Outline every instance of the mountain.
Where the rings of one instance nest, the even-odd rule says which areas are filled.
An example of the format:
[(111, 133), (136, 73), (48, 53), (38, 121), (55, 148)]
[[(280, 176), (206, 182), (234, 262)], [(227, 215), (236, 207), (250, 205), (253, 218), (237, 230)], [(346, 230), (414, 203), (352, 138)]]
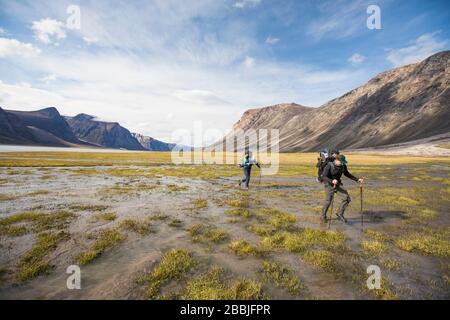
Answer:
[(116, 122), (107, 122), (95, 120), (95, 117), (85, 114), (79, 114), (74, 117), (65, 117), (73, 132), (80, 140), (88, 142), (98, 146), (110, 148), (133, 150), (145, 150), (143, 146), (136, 139), (130, 132), (129, 130), (121, 126)]
[(131, 133), (134, 138), (139, 142), (144, 149), (151, 151), (171, 151), (175, 146), (175, 144), (167, 143), (158, 140), (151, 137), (146, 136), (136, 133)]
[(54, 146), (78, 146), (84, 144), (76, 138), (71, 129), (63, 117), (59, 113), (56, 108), (51, 107), (35, 111), (25, 111), (5, 110), (0, 108), (0, 143), (11, 144), (37, 145)]
[(57, 109), (53, 107), (43, 109), (36, 111), (17, 111), (9, 110), (8, 112), (18, 117), (26, 126), (31, 127), (37, 128), (48, 132), (68, 142), (76, 143), (79, 142), (72, 131), (68, 124), (65, 120), (59, 113)]
[(34, 140), (33, 134), (31, 132), (21, 120), (16, 116), (0, 108), (0, 129), (1, 127), (0, 136), (0, 143), (9, 144), (25, 144), (33, 142)]
[(74, 117), (62, 117), (56, 108), (52, 107), (34, 111), (23, 111), (7, 110), (0, 108), (0, 144), (35, 145), (65, 147), (72, 147), (91, 146), (135, 150), (164, 151), (171, 151), (175, 145), (167, 143), (135, 133), (130, 133), (130, 131), (115, 122), (110, 122), (98, 121), (92, 116), (85, 114), (80, 114)]
[(283, 104), (246, 111), (238, 122), (233, 126), (233, 130), (242, 129), (280, 129), (280, 151), (286, 152), (301, 151), (316, 151), (322, 148), (332, 146), (344, 149), (366, 148), (411, 141), (450, 132), (450, 50), (435, 54), (419, 63), (405, 66), (381, 73), (362, 86), (351, 91), (317, 108), (310, 108), (292, 104)]

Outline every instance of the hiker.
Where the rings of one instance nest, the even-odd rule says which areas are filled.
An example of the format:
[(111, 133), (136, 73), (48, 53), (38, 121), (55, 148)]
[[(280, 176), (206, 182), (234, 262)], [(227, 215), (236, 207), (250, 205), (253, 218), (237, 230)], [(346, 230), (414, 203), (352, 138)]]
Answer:
[(240, 187), (242, 183), (245, 183), (245, 187), (249, 190), (249, 185), (251, 174), (251, 170), (253, 165), (255, 165), (259, 168), (261, 168), (259, 163), (258, 163), (254, 157), (251, 157), (251, 153), (252, 152), (248, 151), (245, 154), (245, 159), (240, 165), (241, 169), (242, 167), (244, 172), (245, 177), (241, 180), (239, 181), (239, 185)]
[(347, 168), (347, 162), (344, 155), (340, 155), (339, 151), (335, 151), (332, 155), (333, 160), (328, 162), (322, 172), (321, 179), (324, 183), (325, 187), (325, 193), (326, 197), (322, 212), (322, 222), (327, 222), (327, 212), (331, 204), (335, 194), (339, 194), (342, 200), (340, 207), (336, 214), (341, 221), (348, 223), (344, 215), (345, 210), (351, 201), (350, 195), (346, 189), (344, 189), (341, 180), (342, 174), (349, 178), (362, 184), (364, 179), (360, 178), (357, 178), (350, 173)]

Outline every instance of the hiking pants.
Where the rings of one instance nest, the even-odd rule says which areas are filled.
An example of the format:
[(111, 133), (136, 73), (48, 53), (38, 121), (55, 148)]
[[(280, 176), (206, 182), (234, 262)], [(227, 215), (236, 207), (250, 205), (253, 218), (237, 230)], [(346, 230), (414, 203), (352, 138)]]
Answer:
[[(337, 197), (341, 200), (339, 209), (336, 214), (339, 215), (343, 216), (345, 211), (345, 210), (351, 201), (351, 199), (347, 190), (345, 189), (340, 185), (339, 185), (337, 186), (336, 187), (336, 194), (334, 194), (334, 197), (339, 196)], [(333, 186), (327, 183), (325, 183), (325, 201), (322, 212), (322, 217), (325, 218), (327, 217), (327, 212), (331, 204), (333, 197), (334, 189), (333, 191)]]
[(245, 187), (249, 187), (250, 178), (251, 174), (251, 167), (244, 167), (243, 169), (245, 177), (242, 179), (242, 183), (245, 183)]

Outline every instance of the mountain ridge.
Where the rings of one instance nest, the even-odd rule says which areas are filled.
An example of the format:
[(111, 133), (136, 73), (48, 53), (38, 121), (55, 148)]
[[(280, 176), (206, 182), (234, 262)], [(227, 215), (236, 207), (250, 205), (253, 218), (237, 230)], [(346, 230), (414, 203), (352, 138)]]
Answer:
[(385, 71), (377, 75), (365, 84), (346, 93), (316, 108), (303, 107), (297, 109), (295, 104), (280, 104), (272, 106), (247, 110), (233, 127), (231, 132), (225, 139), (236, 130), (261, 129), (278, 129), (280, 133), (280, 152), (315, 151), (325, 147), (334, 146), (340, 148), (365, 148), (405, 142), (450, 132), (450, 88), (450, 51), (444, 51), (429, 57), (421, 62)]

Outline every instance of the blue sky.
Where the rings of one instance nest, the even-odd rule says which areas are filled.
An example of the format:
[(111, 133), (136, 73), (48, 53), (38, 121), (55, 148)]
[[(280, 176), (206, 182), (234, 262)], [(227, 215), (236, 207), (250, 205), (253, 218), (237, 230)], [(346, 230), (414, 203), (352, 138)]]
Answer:
[[(55, 105), (63, 114), (72, 115), (83, 112), (95, 115), (104, 120), (118, 121), (133, 131), (170, 141), (173, 129), (191, 128), (194, 121), (202, 121), (203, 128), (227, 131), (246, 109), (287, 102), (316, 107), (364, 83), (379, 72), (419, 61), (436, 52), (450, 49), (450, 1), (441, 0), (376, 1), (220, 0), (177, 1), (173, 0), (135, 1), (22, 1), (0, 0), (0, 107), (25, 110)], [(369, 30), (366, 25), (368, 5), (378, 5), (381, 11), (381, 30)], [(69, 28), (67, 8), (76, 4), (80, 10), (80, 29)]]

